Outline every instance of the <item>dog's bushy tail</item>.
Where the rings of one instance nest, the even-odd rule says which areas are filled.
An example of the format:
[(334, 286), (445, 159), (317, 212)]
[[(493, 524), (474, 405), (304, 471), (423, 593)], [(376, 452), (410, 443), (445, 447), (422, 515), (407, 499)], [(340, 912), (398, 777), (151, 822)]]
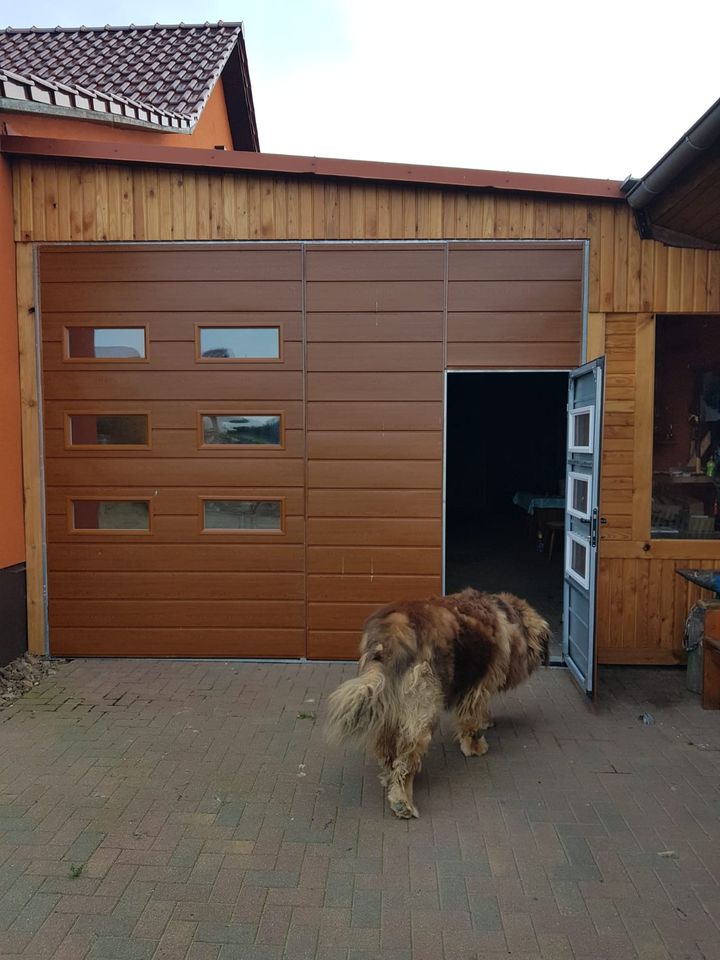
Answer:
[(381, 663), (372, 663), (358, 676), (342, 683), (328, 698), (328, 713), (326, 723), (326, 735), (330, 742), (339, 743), (352, 739), (364, 737), (383, 722), (385, 710), (385, 700), (383, 696), (386, 684), (386, 679)]

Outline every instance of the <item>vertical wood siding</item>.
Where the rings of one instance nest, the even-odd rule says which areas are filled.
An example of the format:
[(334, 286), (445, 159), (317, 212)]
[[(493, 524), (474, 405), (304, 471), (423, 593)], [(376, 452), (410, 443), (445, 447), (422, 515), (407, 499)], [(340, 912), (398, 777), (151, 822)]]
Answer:
[[(13, 162), (15, 235), (20, 247), (19, 284), (29, 287), (29, 260), (21, 251), (29, 242), (58, 241), (396, 239), (589, 240), (589, 295), (591, 355), (606, 353), (608, 377), (602, 501), (608, 524), (603, 530), (600, 571), (599, 659), (611, 662), (672, 662), (680, 651), (681, 625), (695, 591), (671, 572), (676, 568), (720, 561), (720, 548), (712, 542), (683, 546), (653, 542), (649, 552), (643, 550), (649, 531), (648, 425), (652, 416), (647, 399), (652, 390), (651, 346), (655, 313), (720, 313), (720, 251), (682, 250), (639, 239), (630, 210), (622, 203), (473, 191), (430, 189), (268, 176), (30, 160)], [(31, 316), (25, 306), (18, 322), (30, 338)], [(32, 457), (27, 454), (26, 486), (32, 491)], [(315, 601), (321, 602), (323, 584), (315, 583)], [(24, 378), (32, 389), (32, 370)], [(322, 349), (312, 361), (322, 363)], [(448, 363), (455, 355), (450, 341)]]
[(475, 191), (412, 188), (283, 177), (92, 164), (23, 160), (13, 163), (16, 240), (21, 241), (381, 239), (590, 239), (589, 310), (601, 312), (720, 312), (720, 252), (669, 248), (639, 238), (629, 207), (621, 202), (579, 200)]

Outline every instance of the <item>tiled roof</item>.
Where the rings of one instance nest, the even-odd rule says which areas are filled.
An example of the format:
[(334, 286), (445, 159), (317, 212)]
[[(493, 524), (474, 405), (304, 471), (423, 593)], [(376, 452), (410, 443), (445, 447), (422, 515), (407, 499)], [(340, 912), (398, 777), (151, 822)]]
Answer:
[(242, 37), (241, 23), (200, 25), (107, 27), (101, 28), (7, 29), (0, 32), (0, 95), (6, 102), (16, 100), (74, 111), (81, 110), (178, 129), (190, 129), (197, 120), (234, 47)]
[(42, 79), (36, 75), (24, 76), (0, 68), (0, 103), (18, 101), (30, 105), (45, 105), (57, 112), (76, 114), (80, 112), (94, 115), (101, 114), (111, 117), (163, 126), (169, 129), (190, 130), (193, 122), (179, 114), (159, 111), (147, 104), (117, 95), (111, 95), (88, 89), (79, 85), (71, 85)]

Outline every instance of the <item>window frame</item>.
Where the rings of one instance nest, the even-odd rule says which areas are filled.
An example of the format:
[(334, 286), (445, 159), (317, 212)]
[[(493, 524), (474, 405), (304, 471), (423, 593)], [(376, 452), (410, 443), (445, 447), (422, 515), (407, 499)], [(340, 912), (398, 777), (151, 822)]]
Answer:
[[(154, 521), (153, 498), (149, 496), (77, 495), (70, 495), (66, 496), (67, 527), (68, 533), (73, 536), (82, 535), (96, 536), (100, 535), (121, 536), (151, 536), (154, 532)], [(148, 506), (148, 529), (118, 528), (79, 528), (75, 527), (74, 503), (79, 501), (92, 502), (145, 502)]]
[[(568, 514), (577, 519), (588, 522), (591, 518), (592, 491), (592, 475), (579, 472), (571, 469), (568, 473), (566, 495), (566, 509)], [(586, 513), (583, 513), (573, 507), (572, 491), (574, 478), (587, 483), (587, 497), (588, 509)]]
[[(199, 531), (201, 535), (219, 535), (223, 536), (234, 535), (244, 538), (256, 536), (285, 536), (287, 532), (286, 523), (287, 516), (286, 511), (286, 500), (285, 496), (231, 495), (224, 495), (214, 494), (198, 496), (199, 506), (198, 517)], [(268, 528), (206, 528), (205, 523), (205, 501), (239, 501), (276, 502), (280, 503), (280, 529)]]
[[(285, 411), (279, 410), (266, 411), (256, 410), (245, 410), (241, 413), (234, 413), (228, 412), (226, 404), (222, 409), (212, 410), (205, 408), (196, 412), (197, 450), (216, 452), (239, 452), (260, 451), (264, 452), (285, 451), (286, 444)], [(203, 416), (275, 416), (280, 418), (280, 442), (276, 444), (223, 444), (219, 443), (209, 444), (204, 442)]]
[[(63, 410), (64, 449), (68, 451), (82, 451), (86, 452), (109, 451), (147, 451), (152, 450), (152, 423), (151, 410), (137, 410), (133, 411), (121, 410), (100, 410)], [(147, 436), (148, 440), (146, 444), (80, 444), (72, 442), (72, 424), (70, 419), (74, 416), (94, 416), (99, 417), (108, 416), (145, 416), (147, 424)]]
[[(566, 531), (566, 558), (565, 573), (586, 590), (590, 588), (590, 544), (587, 537), (583, 537), (574, 531)], [(585, 570), (583, 577), (572, 566), (572, 542), (578, 542), (585, 550)]]
[[(569, 411), (568, 420), (568, 453), (585, 453), (592, 454), (594, 451), (594, 426), (595, 408), (592, 406), (582, 406)], [(589, 414), (589, 441), (588, 445), (578, 446), (574, 444), (575, 433), (574, 428), (575, 418), (583, 414)]]
[[(62, 332), (62, 363), (95, 364), (148, 364), (150, 360), (150, 346), (149, 323), (118, 323), (90, 321), (79, 321), (63, 323)], [(134, 329), (143, 330), (145, 353), (145, 357), (76, 357), (70, 355), (70, 340), (69, 331), (72, 328), (113, 329), (126, 330)]]
[[(203, 364), (218, 364), (222, 365), (237, 364), (245, 365), (250, 364), (271, 364), (275, 365), (284, 363), (284, 325), (280, 322), (269, 322), (257, 321), (242, 323), (235, 321), (222, 323), (195, 322), (194, 327), (195, 351), (195, 362)], [(247, 329), (251, 330), (260, 329), (272, 329), (277, 330), (278, 338), (278, 357), (202, 357), (201, 352), (201, 340), (200, 333), (201, 329)]]

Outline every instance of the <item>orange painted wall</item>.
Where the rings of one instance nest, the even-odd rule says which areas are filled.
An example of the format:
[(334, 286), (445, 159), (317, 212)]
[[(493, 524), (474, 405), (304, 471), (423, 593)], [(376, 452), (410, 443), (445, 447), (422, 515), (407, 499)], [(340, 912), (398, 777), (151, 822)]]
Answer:
[(12, 182), (10, 167), (7, 161), (0, 155), (0, 569), (22, 562), (25, 558), (24, 541), (21, 451), (21, 409), (20, 405), (15, 268), (15, 251), (13, 237)]
[(8, 135), (78, 140), (148, 143), (164, 146), (207, 148), (222, 146), (229, 150), (233, 149), (232, 140), (221, 77), (219, 78), (192, 134), (173, 133), (165, 134), (141, 128), (121, 127), (105, 122), (82, 120), (20, 112), (0, 114), (0, 118), (5, 124)]

